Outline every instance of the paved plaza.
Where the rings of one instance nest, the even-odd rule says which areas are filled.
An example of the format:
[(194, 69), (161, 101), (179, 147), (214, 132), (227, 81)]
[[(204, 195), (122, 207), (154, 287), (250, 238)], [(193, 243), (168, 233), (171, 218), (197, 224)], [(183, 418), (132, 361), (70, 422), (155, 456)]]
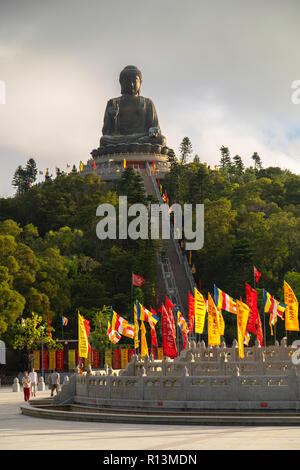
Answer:
[[(12, 387), (1, 387), (0, 392), (0, 450), (7, 450), (166, 450), (242, 450), (246, 449), (269, 450), (300, 450), (300, 427), (236, 427), (151, 425), (63, 421), (35, 418), (22, 415), (19, 406), (24, 405), (23, 392), (12, 392)], [(49, 390), (38, 392), (37, 398), (47, 397), (50, 395)]]

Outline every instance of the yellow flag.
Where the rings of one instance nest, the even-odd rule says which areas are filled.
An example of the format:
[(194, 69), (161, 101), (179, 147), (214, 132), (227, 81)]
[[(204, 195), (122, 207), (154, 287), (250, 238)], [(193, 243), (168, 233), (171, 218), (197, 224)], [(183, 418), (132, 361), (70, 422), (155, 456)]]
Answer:
[[(54, 370), (56, 367), (56, 351), (49, 351), (49, 370)], [(73, 351), (75, 352), (75, 350), (70, 350)], [(70, 367), (69, 369), (71, 370)]]
[(201, 293), (195, 288), (194, 289), (195, 309), (195, 333), (197, 333), (202, 334), (203, 332), (205, 320), (206, 310), (206, 303)]
[(105, 352), (105, 364), (107, 364), (110, 368), (112, 363), (111, 358), (111, 354), (112, 354), (110, 349), (106, 349)]
[(158, 360), (162, 360), (163, 358), (163, 349), (162, 347), (158, 347), (157, 350), (157, 358)]
[(146, 329), (143, 321), (141, 321), (141, 356), (142, 358), (149, 354), (148, 352), (148, 348), (146, 338)]
[(40, 370), (40, 351), (36, 350), (37, 351), (33, 351), (34, 357), (34, 359), (33, 366), (35, 370)]
[(217, 309), (217, 315), (219, 327), (219, 331), (221, 336), (225, 335), (224, 334), (225, 326), (224, 320), (222, 314), (222, 310), (220, 308), (216, 307)]
[(128, 362), (128, 349), (126, 348), (122, 348), (121, 351), (121, 367), (122, 369), (126, 367), (126, 365)]
[(78, 311), (78, 356), (84, 358), (88, 358), (88, 340), (84, 323), (84, 319), (80, 314)]
[(134, 304), (134, 327), (135, 327), (134, 346), (135, 349), (138, 349), (139, 345), (139, 341), (138, 337), (139, 331), (139, 326), (137, 318), (137, 313), (136, 304)]
[(76, 353), (74, 349), (68, 351), (68, 366), (69, 370), (74, 370), (76, 366)]
[(83, 170), (83, 163), (84, 162), (80, 161), (80, 166), (79, 164), (80, 168), (81, 173)]
[(208, 297), (208, 344), (212, 346), (219, 345), (220, 345), (221, 341), (217, 308), (215, 304), (213, 299), (209, 292)]
[(241, 301), (237, 300), (236, 302), (237, 308), (237, 322), (238, 342), (239, 357), (244, 359), (244, 342), (245, 336), (250, 307)]
[(284, 282), (284, 302), (287, 306), (285, 310), (285, 329), (289, 331), (299, 331), (298, 308), (298, 301), (293, 291), (289, 285), (285, 280)]
[(127, 166), (127, 163), (125, 157), (123, 160), (123, 164), (124, 170)]

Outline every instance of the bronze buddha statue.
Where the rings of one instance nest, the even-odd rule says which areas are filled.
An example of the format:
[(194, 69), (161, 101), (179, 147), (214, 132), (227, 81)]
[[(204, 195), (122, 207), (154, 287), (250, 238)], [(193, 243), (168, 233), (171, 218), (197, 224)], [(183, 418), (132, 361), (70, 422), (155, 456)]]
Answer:
[(142, 75), (137, 67), (129, 65), (124, 68), (120, 74), (119, 80), (121, 87), (121, 96), (109, 100), (106, 107), (102, 132), (98, 154), (139, 151), (143, 153), (153, 152), (167, 154), (169, 150), (166, 146), (166, 139), (161, 133), (155, 107), (151, 99), (140, 96), (140, 91), (142, 80)]

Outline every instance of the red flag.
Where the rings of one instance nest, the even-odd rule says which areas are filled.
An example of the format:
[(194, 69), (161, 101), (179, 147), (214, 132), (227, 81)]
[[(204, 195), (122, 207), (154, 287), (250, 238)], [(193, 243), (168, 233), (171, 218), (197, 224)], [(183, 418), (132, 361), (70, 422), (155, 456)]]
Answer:
[(246, 331), (248, 331), (257, 334), (256, 325), (258, 315), (257, 300), (257, 291), (251, 287), (251, 286), (246, 283), (245, 282), (246, 290), (246, 304), (250, 307)]
[[(82, 317), (83, 319), (83, 321), (87, 337), (87, 338), (89, 337), (90, 329), (89, 321)], [(88, 353), (92, 352), (91, 351), (91, 346), (89, 342), (88, 344)]]
[(94, 170), (96, 170), (96, 164), (95, 159), (93, 163)]
[(195, 308), (195, 303), (194, 296), (189, 292), (188, 302), (189, 314), (189, 329), (190, 335), (193, 331), (194, 326)]
[(261, 276), (261, 273), (257, 270), (255, 266), (254, 265), (254, 270), (255, 282), (257, 283), (259, 280)]
[(258, 313), (257, 320), (257, 339), (259, 342), (260, 346), (263, 346), (263, 333), (261, 320), (259, 315)]
[(113, 355), (112, 359), (113, 365), (113, 369), (120, 369), (120, 351), (119, 349), (115, 349), (114, 351), (113, 349)]
[(169, 316), (172, 327), (174, 332), (174, 336), (176, 337), (176, 329), (173, 312), (172, 313), (172, 308), (175, 306), (167, 296), (166, 295), (165, 302), (165, 307)]
[[(157, 338), (156, 334), (155, 325), (151, 322), (149, 322), (150, 326), (151, 336), (151, 342), (152, 346), (154, 346), (158, 347)], [(157, 316), (157, 314), (151, 307), (151, 313), (152, 313)]]
[(164, 356), (172, 358), (177, 357), (177, 352), (176, 341), (174, 331), (167, 311), (164, 305), (162, 304), (159, 310), (161, 314), (162, 328), (162, 332), (163, 352)]
[(143, 285), (146, 281), (140, 276), (136, 275), (137, 274), (132, 273), (132, 282), (134, 286), (138, 286), (139, 287)]

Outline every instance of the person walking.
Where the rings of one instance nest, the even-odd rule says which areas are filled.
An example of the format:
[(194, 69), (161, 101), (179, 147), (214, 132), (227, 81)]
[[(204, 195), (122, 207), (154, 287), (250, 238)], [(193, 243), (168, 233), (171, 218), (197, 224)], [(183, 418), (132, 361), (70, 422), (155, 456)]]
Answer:
[(26, 371), (24, 372), (24, 376), (22, 379), (23, 388), (24, 394), (24, 398), (25, 402), (29, 400), (30, 398), (30, 389), (31, 379), (29, 376), (28, 371)]
[(36, 397), (36, 394), (38, 382), (38, 377), (37, 373), (36, 373), (34, 368), (32, 368), (30, 374), (29, 372), (29, 376), (31, 380), (31, 382), (30, 387), (32, 396), (35, 397)]
[(54, 391), (55, 389), (57, 395), (60, 389), (60, 375), (57, 371), (57, 369), (55, 369), (51, 376), (51, 381), (52, 385), (51, 390), (51, 397), (53, 397)]
[(50, 391), (52, 388), (52, 386), (51, 377), (54, 371), (52, 369), (50, 373), (48, 376), (48, 387)]

